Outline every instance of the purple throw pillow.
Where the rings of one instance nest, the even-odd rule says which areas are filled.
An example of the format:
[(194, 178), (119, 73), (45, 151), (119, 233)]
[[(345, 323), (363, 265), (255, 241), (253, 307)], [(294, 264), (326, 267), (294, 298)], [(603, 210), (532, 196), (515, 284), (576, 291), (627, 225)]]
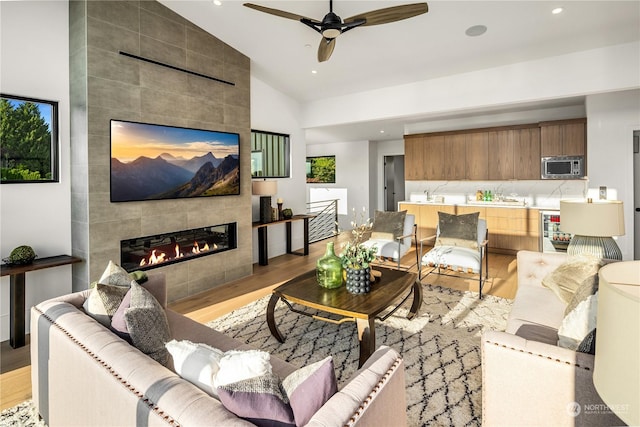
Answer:
[(218, 396), (225, 408), (239, 417), (245, 419), (258, 426), (266, 427), (281, 426), (296, 426), (292, 410), (288, 403), (288, 399), (279, 379), (275, 374), (270, 373), (218, 387)]
[(289, 403), (293, 411), (296, 425), (300, 426), (308, 424), (312, 417), (337, 391), (337, 382), (334, 370), (334, 366), (331, 355), (324, 359), (297, 370), (288, 376), (283, 381), (283, 387), (286, 392), (289, 399)]

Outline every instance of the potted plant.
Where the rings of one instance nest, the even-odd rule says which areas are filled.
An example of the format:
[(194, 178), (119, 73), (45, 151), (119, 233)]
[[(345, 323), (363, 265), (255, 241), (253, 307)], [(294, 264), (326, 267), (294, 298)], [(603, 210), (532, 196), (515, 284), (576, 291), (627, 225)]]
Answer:
[(356, 212), (354, 208), (353, 213), (354, 218), (352, 222), (351, 238), (344, 246), (343, 251), (340, 256), (346, 275), (346, 287), (349, 292), (358, 294), (369, 292), (371, 284), (370, 280), (370, 263), (376, 258), (377, 250), (375, 245), (369, 248), (363, 245), (365, 234), (372, 229), (372, 223), (370, 219), (364, 220), (364, 209), (361, 215), (361, 223), (358, 224)]

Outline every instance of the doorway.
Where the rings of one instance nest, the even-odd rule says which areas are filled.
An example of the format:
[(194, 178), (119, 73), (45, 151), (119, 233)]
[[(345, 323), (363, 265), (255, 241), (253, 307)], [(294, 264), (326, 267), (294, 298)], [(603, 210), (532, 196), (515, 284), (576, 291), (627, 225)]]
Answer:
[(404, 162), (404, 155), (394, 155), (392, 156), (384, 156), (384, 196), (385, 202), (384, 206), (386, 211), (397, 211), (399, 202), (405, 200)]
[(634, 259), (639, 261), (640, 257), (640, 130), (633, 131), (633, 172), (634, 212)]

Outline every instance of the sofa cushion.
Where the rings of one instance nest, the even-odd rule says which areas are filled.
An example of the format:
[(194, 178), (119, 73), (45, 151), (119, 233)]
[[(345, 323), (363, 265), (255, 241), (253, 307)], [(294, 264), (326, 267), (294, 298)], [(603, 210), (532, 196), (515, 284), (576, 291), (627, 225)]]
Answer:
[(374, 220), (371, 231), (371, 239), (394, 240), (403, 235), (405, 219), (407, 211), (382, 211), (376, 210), (375, 213)]
[(591, 275), (584, 279), (573, 294), (565, 310), (565, 316), (575, 309), (577, 305), (591, 295), (593, 295), (598, 291), (599, 283), (599, 274)]
[(438, 235), (435, 246), (460, 246), (472, 249), (478, 249), (478, 238), (477, 234), (478, 224), (479, 212), (459, 215), (444, 213), (446, 212), (438, 212), (439, 221), (438, 224)]
[(547, 326), (542, 325), (530, 324), (522, 324), (514, 334), (525, 339), (535, 341), (552, 345), (557, 345), (558, 339), (558, 330)]
[(283, 381), (283, 386), (289, 399), (290, 405), (293, 411), (296, 425), (300, 426), (308, 424), (311, 418), (337, 391), (337, 384), (332, 357), (329, 356), (324, 359), (304, 367), (287, 376)]
[(597, 275), (599, 269), (602, 265), (601, 259), (595, 257), (579, 255), (571, 257), (557, 268), (542, 279), (542, 285), (552, 290), (560, 300), (567, 304), (569, 303), (573, 295), (583, 281), (590, 276)]
[(210, 395), (216, 397), (218, 396), (216, 388), (214, 386), (214, 380), (219, 370), (219, 363), (224, 354), (223, 351), (202, 343), (196, 343), (186, 340), (178, 341), (174, 339), (166, 343), (166, 347), (172, 357), (175, 372), (184, 379), (192, 383)]
[(130, 283), (133, 278), (129, 274), (129, 273), (120, 266), (110, 260), (106, 268), (98, 282), (104, 285), (111, 285), (116, 286), (129, 287)]
[(125, 319), (127, 328), (134, 346), (147, 355), (162, 364), (166, 366), (169, 360), (169, 354), (165, 345), (171, 338), (168, 322), (163, 308), (150, 292), (134, 281), (131, 281), (131, 300), (130, 307), (125, 310)]
[(214, 380), (214, 387), (219, 387), (224, 385), (241, 381), (246, 379), (260, 376), (272, 373), (270, 361), (270, 355), (267, 351), (253, 350), (232, 350), (225, 352), (219, 363), (219, 370)]
[(218, 392), (221, 401), (226, 408), (238, 416), (247, 420), (258, 426), (295, 426), (295, 420), (285, 391), (278, 376), (272, 373), (267, 373), (259, 376), (220, 386)]
[(116, 312), (129, 288), (120, 286), (108, 285), (97, 283), (95, 287), (90, 293), (82, 306), (87, 314), (106, 327), (110, 327), (111, 323), (111, 318)]
[(571, 349), (576, 350), (582, 341), (592, 329), (596, 328), (597, 306), (597, 301), (598, 293), (587, 297), (584, 301), (580, 302), (564, 319), (558, 331), (559, 340), (558, 341), (558, 346)]

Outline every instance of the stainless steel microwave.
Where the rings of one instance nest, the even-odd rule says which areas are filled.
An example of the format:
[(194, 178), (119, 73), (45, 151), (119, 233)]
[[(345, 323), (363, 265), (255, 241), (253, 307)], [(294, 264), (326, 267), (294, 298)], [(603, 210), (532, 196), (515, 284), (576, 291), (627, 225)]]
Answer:
[(554, 156), (552, 157), (542, 157), (541, 163), (542, 179), (579, 179), (585, 177), (584, 166), (584, 156)]

